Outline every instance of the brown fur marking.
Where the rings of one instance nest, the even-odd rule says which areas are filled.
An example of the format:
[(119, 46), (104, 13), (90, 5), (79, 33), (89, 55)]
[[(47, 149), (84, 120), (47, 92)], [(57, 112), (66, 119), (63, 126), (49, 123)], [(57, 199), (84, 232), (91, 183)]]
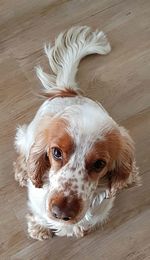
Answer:
[(40, 93), (41, 95), (51, 99), (51, 100), (58, 97), (64, 98), (65, 97), (73, 97), (78, 96), (83, 94), (83, 93), (80, 89), (76, 90), (66, 87), (67, 88), (65, 88), (61, 90), (56, 90), (56, 92), (44, 92)]

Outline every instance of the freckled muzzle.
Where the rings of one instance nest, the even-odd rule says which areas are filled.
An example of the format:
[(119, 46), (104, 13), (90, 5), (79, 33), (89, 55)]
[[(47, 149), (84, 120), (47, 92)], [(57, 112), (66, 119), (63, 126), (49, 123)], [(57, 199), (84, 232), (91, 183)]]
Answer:
[(82, 200), (76, 196), (71, 194), (66, 196), (65, 196), (63, 192), (59, 193), (55, 193), (50, 200), (49, 205), (49, 209), (50, 213), (53, 218), (67, 222), (76, 222), (79, 217), (80, 213), (82, 210)]

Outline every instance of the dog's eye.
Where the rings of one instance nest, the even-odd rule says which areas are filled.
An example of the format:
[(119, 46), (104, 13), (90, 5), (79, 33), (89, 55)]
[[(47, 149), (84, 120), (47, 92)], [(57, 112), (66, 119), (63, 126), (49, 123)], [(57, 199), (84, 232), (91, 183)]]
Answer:
[(52, 147), (52, 154), (55, 160), (61, 160), (62, 158), (62, 151), (58, 148), (54, 147), (53, 149)]
[(107, 163), (103, 160), (96, 160), (93, 165), (92, 168), (94, 171), (98, 172), (104, 168), (106, 164)]

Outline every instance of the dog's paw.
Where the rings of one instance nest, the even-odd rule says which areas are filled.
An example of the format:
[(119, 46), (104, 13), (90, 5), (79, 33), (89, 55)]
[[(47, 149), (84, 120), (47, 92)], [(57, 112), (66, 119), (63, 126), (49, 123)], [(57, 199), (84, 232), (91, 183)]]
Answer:
[(31, 238), (36, 239), (41, 241), (43, 240), (50, 239), (48, 238), (53, 237), (53, 233), (51, 229), (48, 228), (43, 226), (43, 225), (37, 223), (36, 217), (31, 213), (32, 214), (27, 214), (27, 217), (26, 215), (28, 222), (28, 233)]
[(85, 236), (89, 233), (90, 233), (90, 229), (86, 228), (86, 230), (84, 227), (80, 226), (75, 226), (73, 230), (75, 235), (77, 238), (81, 238)]
[(42, 241), (50, 238), (51, 236), (52, 238), (52, 233), (50, 229), (44, 227), (38, 224), (37, 224), (29, 228), (28, 229), (28, 233), (31, 238), (36, 239)]

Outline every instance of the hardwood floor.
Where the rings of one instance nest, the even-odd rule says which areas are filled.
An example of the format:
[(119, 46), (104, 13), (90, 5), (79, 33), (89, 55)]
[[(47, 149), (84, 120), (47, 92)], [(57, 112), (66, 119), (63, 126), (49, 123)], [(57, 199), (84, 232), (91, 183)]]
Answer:
[[(0, 240), (0, 259), (27, 260), (31, 259), (42, 260), (46, 259), (55, 260), (81, 259), (88, 260), (137, 260), (150, 259), (150, 137), (150, 0), (77, 0), (34, 0), (30, 1), (22, 0), (1, 0), (0, 5), (0, 131)], [(26, 205), (26, 189), (20, 188), (14, 180), (12, 165), (15, 155), (13, 144), (16, 126), (30, 121), (42, 101), (35, 96), (36, 88), (40, 83), (35, 76), (34, 67), (40, 63), (48, 71), (48, 64), (43, 51), (43, 44), (52, 40), (63, 30), (77, 24), (87, 25), (104, 30), (107, 34), (112, 46), (112, 51), (108, 56), (102, 57), (94, 55), (81, 62), (78, 78), (82, 89), (86, 90), (87, 94), (101, 102), (110, 113), (114, 119), (128, 128), (136, 144), (136, 155), (143, 181), (142, 187), (123, 191), (118, 197), (112, 211), (110, 220), (104, 227), (99, 229), (88, 236), (78, 240), (74, 238), (54, 238), (48, 241), (40, 242), (28, 238), (26, 232), (26, 224), (25, 215), (27, 210)]]

